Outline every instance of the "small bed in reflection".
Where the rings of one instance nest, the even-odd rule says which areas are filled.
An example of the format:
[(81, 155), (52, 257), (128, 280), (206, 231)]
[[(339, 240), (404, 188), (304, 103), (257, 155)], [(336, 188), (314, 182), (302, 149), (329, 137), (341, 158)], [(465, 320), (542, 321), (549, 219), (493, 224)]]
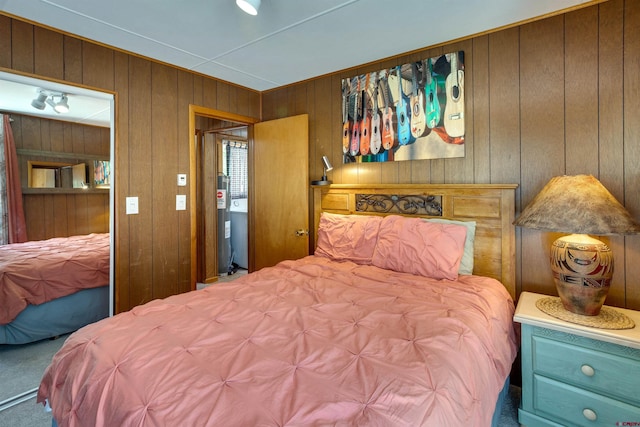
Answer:
[[(514, 186), (440, 186), (392, 186), (376, 189), (340, 185), (314, 190), (317, 245), (314, 255), (268, 267), (229, 282), (151, 302), (85, 327), (70, 336), (45, 372), (38, 393), (38, 402), (49, 402), (58, 426), (150, 426), (154, 425), (225, 426), (273, 425), (482, 426), (496, 425), (517, 348), (517, 337), (513, 326), (514, 256)], [(399, 214), (391, 207), (402, 206)]]
[(72, 332), (86, 325), (107, 317), (109, 313), (110, 238), (108, 233), (93, 234), (49, 239), (0, 246), (0, 344), (24, 344)]

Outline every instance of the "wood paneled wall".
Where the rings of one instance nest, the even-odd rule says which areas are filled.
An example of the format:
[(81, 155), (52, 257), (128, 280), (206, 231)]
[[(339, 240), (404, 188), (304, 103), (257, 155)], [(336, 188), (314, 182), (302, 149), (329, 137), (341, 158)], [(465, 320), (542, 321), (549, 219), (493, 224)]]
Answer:
[[(421, 51), (263, 93), (263, 119), (267, 120), (308, 112), (310, 120), (310, 175), (322, 175), (321, 156), (328, 155), (334, 166), (330, 178), (335, 183), (519, 183), (516, 198), (518, 214), (551, 177), (564, 174), (594, 174), (636, 218), (640, 218), (640, 2), (634, 0), (610, 0), (600, 4), (516, 27)], [(341, 79), (456, 50), (465, 50), (466, 153), (465, 158), (342, 165), (341, 128)], [(518, 292), (530, 291), (554, 294), (555, 290), (548, 264), (549, 246), (559, 234), (517, 229)], [(604, 237), (614, 251), (616, 264), (612, 288), (606, 304), (640, 309), (640, 236)]]
[[(116, 147), (114, 173), (115, 218), (116, 311), (120, 312), (147, 301), (190, 290), (191, 238), (188, 211), (175, 211), (175, 194), (188, 194), (193, 180), (188, 176), (188, 187), (176, 187), (177, 173), (189, 173), (189, 126), (188, 105), (193, 104), (245, 116), (260, 118), (260, 93), (162, 64), (2, 15), (0, 15), (0, 68), (115, 93), (116, 100)], [(139, 197), (139, 215), (126, 215), (124, 199), (128, 196)]]
[[(56, 237), (64, 237), (92, 233), (102, 233), (109, 232), (109, 194), (24, 194), (23, 198), (28, 240), (40, 240)], [(97, 155), (109, 160), (110, 150), (110, 129), (77, 124), (22, 115), (12, 114), (13, 123), (11, 125), (17, 149), (62, 153), (71, 153), (79, 155)], [(27, 178), (27, 165), (28, 157), (18, 155), (22, 185), (26, 188)], [(68, 161), (63, 159), (58, 161)]]
[[(109, 91), (116, 94), (116, 159), (114, 167), (116, 211), (116, 256), (117, 312), (153, 299), (188, 290), (191, 260), (188, 211), (175, 212), (175, 194), (189, 194), (188, 187), (176, 188), (176, 173), (188, 173), (188, 104), (193, 104), (255, 118), (272, 119), (304, 113), (310, 114), (310, 176), (321, 176), (321, 156), (327, 154), (336, 168), (330, 174), (335, 183), (517, 183), (516, 210), (520, 211), (553, 175), (590, 173), (599, 178), (636, 218), (640, 218), (640, 18), (640, 2), (633, 0), (610, 0), (600, 4), (520, 26), (416, 52), (262, 94), (0, 15), (0, 68)], [(458, 159), (341, 165), (341, 78), (389, 67), (454, 50), (465, 50), (466, 156)], [(557, 235), (517, 229), (518, 291), (555, 292), (547, 262), (549, 244)], [(640, 309), (640, 236), (604, 238), (615, 251), (616, 269), (608, 304)], [(124, 202), (126, 196), (139, 196), (140, 214), (126, 216)]]

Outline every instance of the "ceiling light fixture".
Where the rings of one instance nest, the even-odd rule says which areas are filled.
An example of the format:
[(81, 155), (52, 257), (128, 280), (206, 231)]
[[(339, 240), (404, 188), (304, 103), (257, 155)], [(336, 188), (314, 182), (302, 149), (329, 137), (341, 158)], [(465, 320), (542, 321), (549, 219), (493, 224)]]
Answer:
[(261, 2), (261, 0), (236, 0), (236, 2), (237, 6), (245, 12), (249, 14), (254, 16), (257, 15)]

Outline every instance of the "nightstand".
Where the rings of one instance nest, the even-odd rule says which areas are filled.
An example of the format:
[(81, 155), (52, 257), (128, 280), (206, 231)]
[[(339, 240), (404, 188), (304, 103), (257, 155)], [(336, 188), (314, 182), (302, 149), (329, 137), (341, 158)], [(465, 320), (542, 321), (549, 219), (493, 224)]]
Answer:
[(632, 319), (636, 326), (631, 329), (600, 329), (567, 322), (545, 314), (536, 307), (536, 300), (548, 296), (526, 292), (520, 295), (514, 318), (515, 322), (521, 323), (522, 397), (519, 413), (519, 422), (527, 427), (550, 426), (621, 426), (640, 425), (640, 312), (615, 308)]

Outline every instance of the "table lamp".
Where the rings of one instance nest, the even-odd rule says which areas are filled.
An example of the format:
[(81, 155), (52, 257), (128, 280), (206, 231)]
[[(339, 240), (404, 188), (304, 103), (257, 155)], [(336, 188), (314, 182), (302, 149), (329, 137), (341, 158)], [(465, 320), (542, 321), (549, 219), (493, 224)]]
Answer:
[(528, 205), (514, 223), (517, 226), (545, 231), (573, 233), (559, 238), (552, 244), (550, 262), (557, 291), (563, 306), (568, 311), (581, 315), (594, 316), (598, 315), (609, 291), (614, 265), (612, 250), (602, 242), (588, 235), (603, 235), (636, 234), (640, 233), (640, 226), (629, 213), (597, 179), (590, 175), (576, 175), (553, 177)]

